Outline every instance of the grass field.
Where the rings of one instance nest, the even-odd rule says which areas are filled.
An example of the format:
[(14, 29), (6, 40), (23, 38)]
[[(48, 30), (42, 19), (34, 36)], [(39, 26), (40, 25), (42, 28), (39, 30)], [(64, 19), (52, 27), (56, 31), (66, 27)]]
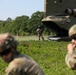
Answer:
[[(38, 63), (45, 73), (45, 75), (76, 75), (76, 71), (71, 70), (66, 66), (65, 61), (65, 56), (67, 52), (67, 51), (66, 47), (69, 42), (65, 42), (63, 41), (59, 42), (55, 41), (49, 41), (47, 40), (45, 41), (31, 40), (26, 41), (24, 37), (24, 41), (22, 37), (18, 37), (20, 38), (16, 37), (17, 40), (19, 40), (19, 44), (20, 43), (18, 47), (18, 50), (22, 53), (27, 55), (31, 57)], [(4, 63), (1, 58), (0, 63), (0, 75), (5, 75), (4, 71), (8, 64)], [(21, 39), (22, 38), (22, 41)]]
[[(24, 36), (26, 37), (22, 36), (18, 37), (19, 36), (15, 36), (16, 40), (21, 41), (27, 41), (34, 40), (34, 41), (38, 40), (38, 36), (34, 35), (32, 36)], [(45, 36), (44, 34), (44, 39), (47, 40), (48, 40), (48, 36)], [(42, 40), (42, 39), (41, 38), (41, 40)]]

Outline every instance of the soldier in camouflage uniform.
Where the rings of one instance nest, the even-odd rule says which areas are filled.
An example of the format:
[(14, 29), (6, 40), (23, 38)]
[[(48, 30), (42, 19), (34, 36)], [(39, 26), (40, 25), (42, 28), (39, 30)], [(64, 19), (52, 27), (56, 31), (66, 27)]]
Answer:
[(43, 25), (39, 25), (36, 31), (37, 31), (37, 33), (40, 41), (40, 36), (44, 42), (44, 40), (43, 33), (44, 29)]
[(15, 41), (14, 37), (11, 35), (7, 33), (2, 33), (4, 34), (0, 34), (0, 55), (3, 60), (7, 63), (9, 63), (9, 64), (5, 71), (6, 75), (45, 75), (43, 71), (39, 66), (33, 59), (26, 55), (20, 54), (17, 50), (17, 41)]
[(69, 30), (69, 36), (71, 40), (71, 43), (67, 45), (67, 49), (68, 51), (66, 56), (65, 59), (66, 64), (70, 69), (75, 70), (76, 70), (76, 25), (73, 25)]

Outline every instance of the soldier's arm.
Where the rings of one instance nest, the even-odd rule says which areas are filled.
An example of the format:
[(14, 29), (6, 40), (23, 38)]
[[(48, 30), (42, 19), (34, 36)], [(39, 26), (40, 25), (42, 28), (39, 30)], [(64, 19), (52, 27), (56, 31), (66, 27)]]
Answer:
[(76, 47), (74, 43), (71, 43), (67, 45), (68, 52), (67, 53), (65, 58), (65, 62), (68, 67), (73, 70), (76, 69), (76, 65), (75, 67), (76, 61), (75, 63), (76, 59), (75, 60), (76, 56), (75, 51), (74, 51)]
[(73, 51), (76, 47), (76, 45), (72, 43), (68, 44), (67, 47), (68, 53), (72, 53)]
[(23, 75), (25, 74), (21, 74), (23, 73), (23, 69), (22, 68), (23, 62), (22, 64), (23, 60), (21, 59), (17, 59), (13, 61), (9, 64), (9, 65), (5, 71), (6, 75)]

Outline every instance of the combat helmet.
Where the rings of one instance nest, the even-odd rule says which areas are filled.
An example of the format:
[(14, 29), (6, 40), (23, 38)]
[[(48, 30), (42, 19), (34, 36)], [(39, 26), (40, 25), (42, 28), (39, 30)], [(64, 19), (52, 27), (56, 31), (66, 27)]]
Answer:
[(17, 41), (15, 41), (13, 36), (8, 33), (4, 33), (0, 34), (0, 52), (6, 50), (8, 50), (8, 48), (13, 47), (15, 47), (16, 49), (17, 45)]
[(70, 37), (76, 34), (76, 24), (72, 26), (69, 30), (69, 37)]

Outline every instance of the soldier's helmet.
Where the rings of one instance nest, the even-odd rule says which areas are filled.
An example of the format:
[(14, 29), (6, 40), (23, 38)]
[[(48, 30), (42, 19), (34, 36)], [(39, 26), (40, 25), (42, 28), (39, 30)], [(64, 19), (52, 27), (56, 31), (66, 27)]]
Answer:
[(41, 25), (39, 25), (38, 28), (41, 28)]
[(16, 49), (17, 45), (17, 41), (15, 41), (13, 36), (8, 33), (4, 33), (0, 34), (0, 52), (6, 50), (8, 50), (8, 48), (13, 47), (15, 47)]
[(76, 34), (76, 24), (72, 26), (69, 30), (69, 37), (70, 37), (75, 34)]

